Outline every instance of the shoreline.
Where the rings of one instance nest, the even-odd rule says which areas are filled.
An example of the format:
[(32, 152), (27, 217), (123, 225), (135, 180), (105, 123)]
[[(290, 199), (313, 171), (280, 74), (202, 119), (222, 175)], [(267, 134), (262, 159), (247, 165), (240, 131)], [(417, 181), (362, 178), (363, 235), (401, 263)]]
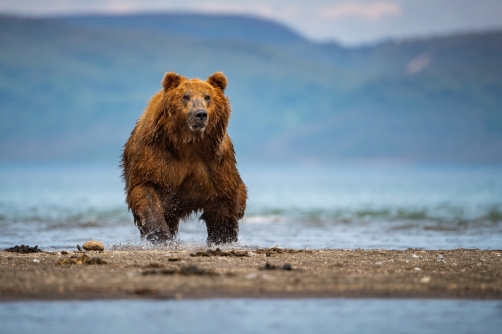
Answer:
[(23, 301), (138, 299), (162, 300), (179, 299), (238, 298), (369, 298), (420, 299), (457, 299), (502, 300), (502, 251), (473, 249), (431, 250), (299, 250), (274, 247), (269, 249), (202, 250), (198, 251), (157, 249), (150, 250), (72, 251), (59, 251), (23, 254), (0, 251), (0, 302)]

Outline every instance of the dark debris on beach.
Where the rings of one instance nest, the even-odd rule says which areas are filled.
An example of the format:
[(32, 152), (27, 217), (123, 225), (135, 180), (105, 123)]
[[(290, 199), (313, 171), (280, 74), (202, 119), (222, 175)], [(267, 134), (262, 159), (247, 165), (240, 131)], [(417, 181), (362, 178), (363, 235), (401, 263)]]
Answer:
[(59, 259), (56, 263), (56, 265), (65, 265), (80, 264), (95, 265), (99, 265), (108, 264), (108, 262), (98, 257), (94, 257), (92, 258), (88, 256), (85, 254), (81, 255), (83, 256), (72, 256), (72, 257), (68, 259), (68, 258)]
[(195, 253), (190, 254), (191, 257), (209, 257), (216, 256), (243, 257), (247, 257), (252, 256), (255, 254), (265, 255), (269, 257), (274, 254), (297, 253), (306, 252), (313, 252), (309, 250), (304, 250), (288, 249), (275, 246), (270, 248), (257, 249), (253, 251), (247, 251), (235, 250), (223, 251), (219, 248), (214, 249), (216, 250), (209, 249), (206, 251), (199, 251)]
[(212, 270), (204, 269), (199, 267), (195, 265), (187, 265), (179, 268), (170, 268), (158, 270), (152, 270), (144, 271), (142, 275), (170, 275), (177, 274), (187, 276), (217, 276), (217, 273)]
[(20, 246), (16, 245), (16, 246), (9, 248), (8, 248), (3, 251), (9, 252), (20, 253), (22, 254), (35, 253), (43, 252), (43, 250), (39, 249), (37, 244), (35, 247), (31, 247), (28, 245), (22, 245)]
[(282, 267), (275, 265), (271, 264), (268, 262), (266, 262), (265, 266), (264, 266), (258, 269), (263, 270), (274, 270), (279, 269), (291, 271), (292, 269), (292, 267), (290, 263), (285, 263)]
[(223, 251), (218, 248), (215, 249), (217, 250), (212, 251), (214, 250), (209, 249), (206, 251), (200, 251), (195, 253), (191, 253), (190, 256), (193, 257), (202, 257), (221, 256), (229, 256), (242, 257), (246, 257), (250, 254), (246, 251), (236, 251), (238, 250)]

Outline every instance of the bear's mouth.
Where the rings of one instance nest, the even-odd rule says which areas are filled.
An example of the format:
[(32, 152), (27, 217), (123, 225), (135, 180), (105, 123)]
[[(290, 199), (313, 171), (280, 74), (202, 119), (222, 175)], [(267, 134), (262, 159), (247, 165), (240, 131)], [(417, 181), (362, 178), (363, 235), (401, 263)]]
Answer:
[(189, 125), (190, 130), (194, 132), (201, 132), (205, 130), (206, 126), (206, 124), (197, 124), (193, 125)]

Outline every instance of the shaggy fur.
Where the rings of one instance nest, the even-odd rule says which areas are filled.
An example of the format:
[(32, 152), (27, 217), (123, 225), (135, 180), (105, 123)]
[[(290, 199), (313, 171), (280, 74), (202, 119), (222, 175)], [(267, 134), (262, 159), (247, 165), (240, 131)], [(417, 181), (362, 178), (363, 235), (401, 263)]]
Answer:
[(122, 159), (123, 175), (127, 196), (126, 201), (133, 214), (135, 223), (138, 227), (142, 237), (155, 243), (170, 240), (176, 236), (180, 219), (184, 219), (194, 212), (202, 212), (200, 218), (206, 222), (208, 234), (207, 243), (225, 243), (237, 241), (238, 229), (238, 220), (243, 216), (246, 206), (247, 190), (237, 170), (233, 145), (226, 131), (231, 111), (228, 99), (223, 93), (228, 81), (222, 72), (216, 72), (205, 81), (198, 79), (189, 79), (172, 72), (165, 74), (162, 84), (163, 88), (151, 99), (145, 111), (139, 119), (124, 148)]

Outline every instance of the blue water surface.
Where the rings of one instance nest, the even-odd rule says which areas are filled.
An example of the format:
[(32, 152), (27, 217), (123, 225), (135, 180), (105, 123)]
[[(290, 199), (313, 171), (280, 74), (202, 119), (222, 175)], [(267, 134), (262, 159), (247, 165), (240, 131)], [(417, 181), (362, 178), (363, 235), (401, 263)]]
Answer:
[[(257, 166), (244, 165), (239, 168), (249, 191), (248, 209), (240, 224), (239, 243), (230, 247), (267, 247), (277, 244), (283, 247), (320, 249), (327, 248), (446, 249), (463, 248), (502, 249), (502, 167), (492, 166)], [(500, 333), (502, 326), (502, 301), (446, 300), (342, 299), (213, 299), (205, 300), (156, 301), (152, 300), (0, 302), (0, 333), (226, 333)], [(3, 164), (0, 170), (0, 249), (22, 244), (37, 245), (43, 249), (71, 249), (89, 239), (101, 239), (109, 250), (124, 247), (149, 248), (140, 242), (139, 235), (124, 201), (125, 197), (118, 167), (105, 165), (47, 164)], [(181, 224), (177, 243), (179, 247), (205, 247), (206, 229), (194, 216), (191, 221)]]
[[(239, 246), (269, 247), (277, 244), (283, 247), (321, 249), (327, 248), (400, 249), (412, 248), (439, 249), (469, 248), (502, 249), (502, 166), (402, 166), (340, 165), (303, 166), (287, 165), (242, 165), (238, 166), (248, 188), (249, 196), (245, 217), (240, 221)], [(52, 164), (0, 164), (0, 249), (19, 244), (37, 245), (43, 249), (71, 249), (89, 239), (100, 239), (108, 247), (124, 245), (140, 245), (139, 231), (133, 224), (132, 215), (127, 209), (119, 167), (115, 165)], [(195, 244), (204, 247), (207, 234), (205, 226), (195, 215), (187, 222), (181, 224), (177, 241), (181, 247)]]
[(0, 303), (0, 332), (18, 334), (31, 333), (123, 333), (287, 333), (291, 334), (298, 333), (499, 333), (502, 326), (502, 301), (427, 300), (369, 299), (213, 299), (208, 300), (152, 301), (130, 300), (107, 301), (25, 302)]

